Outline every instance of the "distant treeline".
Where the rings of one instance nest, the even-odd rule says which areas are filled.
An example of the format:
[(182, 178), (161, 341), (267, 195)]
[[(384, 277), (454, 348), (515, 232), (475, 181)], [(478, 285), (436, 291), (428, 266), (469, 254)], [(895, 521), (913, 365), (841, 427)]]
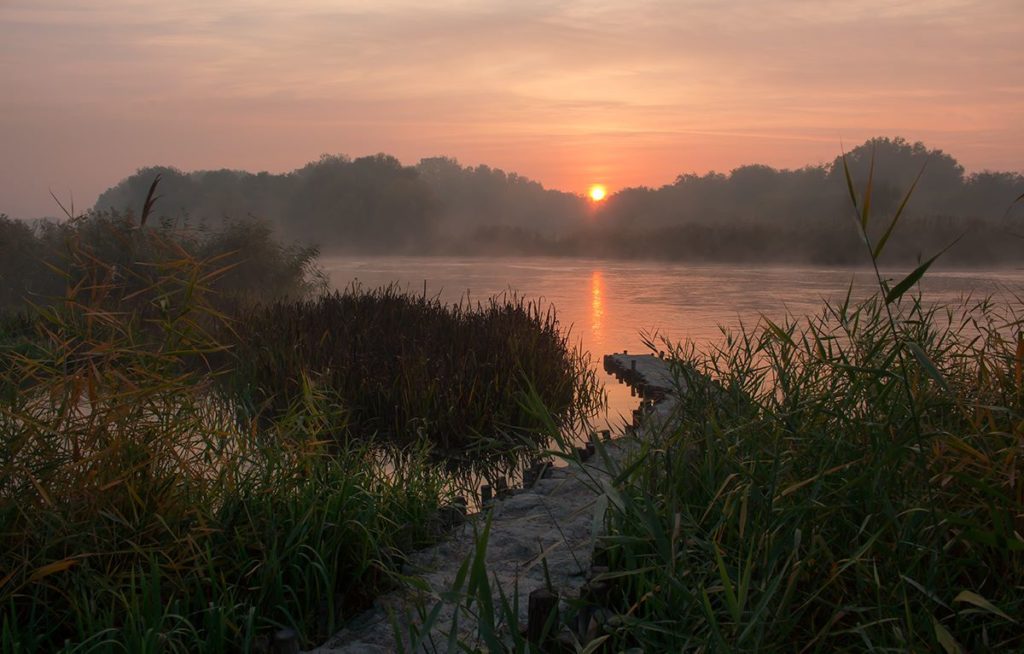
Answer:
[[(230, 221), (204, 231), (181, 229), (169, 224), (150, 224), (143, 228), (135, 217), (115, 211), (96, 211), (63, 222), (43, 222), (33, 226), (0, 213), (0, 313), (24, 311), (32, 305), (39, 307), (57, 304), (71, 294), (85, 289), (99, 295), (105, 284), (116, 283), (127, 289), (125, 295), (131, 297), (135, 291), (151, 286), (154, 280), (181, 266), (184, 260), (194, 259), (203, 263), (209, 276), (190, 280), (192, 285), (211, 291), (228, 303), (301, 297), (327, 289), (326, 280), (316, 263), (316, 248), (281, 244), (266, 223), (253, 220)], [(96, 262), (104, 262), (104, 276), (96, 277)]]
[[(788, 261), (835, 264), (864, 262), (863, 248), (852, 222), (852, 209), (840, 155), (831, 163), (791, 170), (759, 165), (742, 166), (728, 173), (686, 174), (659, 188), (626, 188), (596, 206), (582, 196), (551, 190), (521, 176), (485, 166), (467, 167), (450, 158), (430, 158), (408, 167), (389, 155), (355, 158), (328, 156), (290, 173), (278, 175), (225, 170), (187, 173), (169, 168), (144, 168), (99, 196), (96, 210), (139, 208), (156, 173), (163, 177), (159, 211), (170, 220), (215, 225), (225, 219), (252, 216), (267, 220), (284, 238), (313, 244), (325, 252), (527, 254), (733, 261)], [(901, 138), (874, 138), (845, 155), (859, 193), (863, 188), (874, 158), (872, 203), (878, 230), (897, 208), (923, 168), (901, 224), (886, 252), (889, 262), (909, 262), (938, 250), (963, 235), (944, 262), (965, 265), (1019, 262), (1024, 252), (1017, 234), (1024, 234), (1024, 207), (1013, 203), (1024, 191), (1024, 176), (1015, 172), (980, 172), (967, 175), (953, 156)]]

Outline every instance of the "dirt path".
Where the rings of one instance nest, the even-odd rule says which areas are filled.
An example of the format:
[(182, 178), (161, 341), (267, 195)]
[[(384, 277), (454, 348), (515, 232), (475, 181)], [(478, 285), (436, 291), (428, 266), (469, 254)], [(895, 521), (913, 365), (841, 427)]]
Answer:
[[(486, 559), (496, 603), (499, 584), (506, 596), (519, 589), (519, 625), (527, 624), (527, 598), (532, 590), (546, 586), (545, 563), (551, 585), (559, 590), (561, 598), (575, 597), (588, 576), (594, 543), (603, 522), (602, 484), (607, 483), (607, 461), (596, 455), (587, 461), (573, 460), (565, 468), (553, 468), (531, 487), (494, 501), (482, 512), (471, 517), (445, 541), (412, 556), (406, 572), (421, 578), (430, 592), (402, 589), (380, 597), (372, 608), (312, 652), (323, 654), (397, 651), (391, 616), (395, 616), (404, 624), (408, 619), (418, 620), (412, 612), (418, 600), (426, 599), (427, 607), (433, 607), (443, 593), (451, 589), (460, 566), (474, 550), (474, 534), (481, 530), (489, 512), (492, 522)], [(615, 354), (605, 357), (605, 367), (611, 372), (623, 372), (623, 380), (636, 388), (644, 388), (642, 396), (659, 398), (639, 421), (638, 435), (652, 427), (671, 412), (671, 377), (666, 362), (656, 357)], [(427, 651), (446, 651), (447, 636), (458, 607), (450, 602), (443, 604)], [(623, 438), (605, 444), (605, 455), (612, 460), (620, 459), (636, 440)], [(476, 625), (463, 611), (458, 616), (460, 633), (465, 642), (475, 642)]]

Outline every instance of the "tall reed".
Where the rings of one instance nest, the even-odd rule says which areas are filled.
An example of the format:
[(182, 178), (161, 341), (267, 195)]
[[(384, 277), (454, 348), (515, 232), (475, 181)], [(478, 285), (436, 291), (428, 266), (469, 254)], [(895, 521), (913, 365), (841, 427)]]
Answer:
[(615, 601), (622, 618), (608, 629), (618, 642), (654, 649), (821, 651), (864, 649), (1003, 651), (1024, 647), (1019, 615), (1024, 611), (1024, 485), (1021, 454), (1024, 341), (1016, 306), (999, 306), (984, 298), (952, 307), (933, 307), (909, 292), (935, 260), (935, 256), (895, 283), (876, 264), (909, 199), (909, 193), (877, 240), (869, 237), (872, 185), (870, 176), (861, 197), (851, 192), (867, 252), (878, 274), (879, 294), (863, 302), (827, 302), (819, 315), (778, 325), (764, 318), (756, 327), (727, 335), (724, 343), (703, 353), (692, 347), (673, 350), (686, 384), (673, 426), (644, 446), (641, 465), (627, 468), (607, 518), (609, 534), (604, 543), (617, 576)]
[(433, 453), (453, 467), (487, 468), (510, 464), (537, 451), (541, 425), (522, 405), (528, 385), (535, 389), (561, 425), (596, 410), (604, 398), (586, 352), (572, 345), (552, 309), (515, 296), (495, 297), (482, 304), (443, 304), (437, 298), (415, 295), (393, 286), (370, 290), (355, 287), (307, 301), (259, 305), (245, 311), (232, 331), (233, 353), (239, 364), (223, 382), (229, 396), (257, 415), (276, 416), (303, 394), (309, 384), (336, 392), (345, 409), (345, 421), (338, 425), (337, 438), (376, 438), (403, 445), (426, 439), (433, 445)]
[(328, 635), (390, 582), (403, 553), (423, 545), (441, 533), (436, 508), (450, 494), (443, 477), (432, 471), (423, 445), (385, 461), (373, 443), (340, 445), (329, 438), (341, 411), (336, 393), (312, 387), (269, 424), (241, 423), (214, 391), (213, 357), (227, 352), (215, 337), (226, 318), (217, 307), (221, 297), (211, 291), (224, 265), (219, 259), (199, 260), (164, 232), (135, 225), (112, 225), (125, 258), (109, 262), (89, 248), (69, 243), (64, 297), (37, 307), (30, 321), (6, 323), (1, 385), (7, 392), (0, 416), (0, 651), (255, 651), (277, 627), (293, 627), (307, 646)]

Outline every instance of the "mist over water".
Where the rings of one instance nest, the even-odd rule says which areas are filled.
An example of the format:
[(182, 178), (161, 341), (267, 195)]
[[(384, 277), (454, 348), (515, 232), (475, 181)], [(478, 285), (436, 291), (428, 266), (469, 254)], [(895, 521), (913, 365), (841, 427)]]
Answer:
[[(642, 334), (656, 334), (674, 341), (691, 340), (704, 347), (721, 339), (721, 327), (736, 328), (740, 322), (752, 326), (762, 314), (777, 322), (789, 315), (799, 317), (820, 312), (823, 299), (842, 299), (853, 281), (853, 300), (864, 299), (876, 290), (873, 274), (865, 269), (813, 267), (768, 267), (678, 264), (549, 258), (333, 257), (324, 257), (322, 264), (333, 288), (343, 289), (354, 282), (369, 287), (392, 283), (453, 303), (468, 298), (483, 301), (495, 294), (513, 292), (553, 304), (570, 335), (591, 353), (593, 366), (601, 371), (601, 357), (611, 352), (645, 352)], [(1024, 292), (1024, 270), (977, 271), (930, 271), (923, 281), (924, 300), (952, 304), (965, 297), (981, 298), (990, 295), (1006, 300)], [(609, 398), (609, 417), (628, 416), (637, 403), (626, 388), (602, 372)], [(897, 279), (908, 271), (894, 270), (888, 274)]]
[[(744, 165), (727, 173), (679, 174), (673, 183), (658, 187), (611, 188), (600, 198), (555, 190), (523, 176), (482, 165), (471, 167), (445, 157), (428, 158), (411, 167), (386, 154), (367, 157), (326, 156), (288, 174), (254, 173), (240, 170), (184, 171), (164, 166), (142, 169), (104, 192), (95, 203), (95, 211), (131, 211), (142, 205), (155, 175), (161, 175), (161, 210), (172, 223), (207, 228), (249, 217), (267, 222), (284, 241), (317, 247), (321, 253), (355, 255), (542, 256), (739, 264), (857, 266), (865, 257), (847, 182), (847, 171), (860, 193), (870, 185), (873, 217), (867, 233), (877, 243), (887, 231), (892, 216), (900, 213), (900, 228), (890, 233), (880, 259), (885, 265), (909, 266), (957, 241), (957, 246), (944, 254), (942, 264), (963, 267), (1019, 265), (1024, 261), (1016, 234), (1024, 222), (1024, 204), (1013, 201), (1024, 193), (1024, 177), (1015, 172), (968, 172), (951, 154), (900, 138), (877, 137), (826, 163), (810, 164), (798, 169), (778, 169), (762, 164)], [(901, 204), (910, 188), (914, 197)]]

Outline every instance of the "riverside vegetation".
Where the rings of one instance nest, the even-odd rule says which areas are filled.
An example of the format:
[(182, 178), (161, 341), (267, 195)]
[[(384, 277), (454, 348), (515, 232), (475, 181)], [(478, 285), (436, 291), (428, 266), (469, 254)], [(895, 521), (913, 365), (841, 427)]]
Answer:
[[(1021, 651), (1024, 647), (1024, 323), (1016, 305), (998, 306), (981, 297), (953, 307), (933, 307), (911, 291), (936, 258), (929, 259), (897, 283), (880, 274), (876, 263), (901, 217), (907, 198), (871, 239), (872, 174), (859, 198), (847, 169), (846, 177), (860, 232), (877, 275), (879, 293), (865, 302), (827, 302), (818, 315), (777, 324), (768, 320), (724, 334), (722, 342), (707, 349), (669, 344), (674, 369), (684, 388), (673, 416), (618, 462), (597, 445), (612, 481), (593, 484), (604, 527), (593, 554), (602, 566), (594, 580), (607, 588), (587, 636), (574, 635), (577, 651), (814, 652), (847, 651)], [(513, 589), (495, 588), (484, 563), (489, 529), (485, 524), (454, 585), (437, 600), (454, 602), (478, 624), (471, 640), (461, 639), (453, 626), (449, 641), (468, 651), (539, 651), (518, 624)], [(437, 614), (424, 604), (419, 628), (395, 634), (404, 649), (425, 645)], [(572, 625), (583, 601), (571, 599), (562, 621)]]
[[(1, 221), (5, 262), (25, 254), (25, 261), (4, 270), (7, 313), (0, 331), (0, 652), (83, 652), (262, 651), (276, 628), (294, 628), (306, 646), (323, 639), (392, 583), (405, 553), (434, 541), (446, 529), (441, 509), (461, 488), (454, 453), (475, 450), (478, 475), (515, 465), (508, 452), (537, 451), (536, 428), (519, 408), (523, 395), (540, 396), (567, 422), (601, 401), (584, 356), (572, 348), (552, 313), (513, 297), (453, 307), (390, 289), (312, 297), (323, 287), (311, 249), (281, 247), (259, 223), (238, 223), (221, 232), (196, 233), (152, 220), (153, 184), (141, 215), (94, 214), (34, 231), (12, 221)], [(274, 303), (251, 304), (256, 294)]]
[[(1024, 648), (1024, 479), (1021, 460), (1024, 341), (1017, 309), (977, 299), (956, 307), (933, 307), (911, 292), (933, 258), (896, 283), (878, 273), (879, 295), (857, 305), (849, 299), (827, 303), (818, 315), (777, 325), (768, 321), (726, 335), (715, 347), (675, 346), (670, 353), (687, 388), (674, 419), (621, 462), (601, 453), (612, 482), (594, 486), (605, 532), (595, 543), (609, 589), (594, 639), (578, 641), (580, 651), (643, 649), (647, 651), (1011, 651)], [(5, 577), (0, 577), (5, 652), (49, 646), (141, 651), (253, 648), (272, 625), (296, 625), (307, 638), (323, 632), (358, 587), (371, 592), (387, 581), (400, 552), (434, 537), (428, 523), (446, 490), (423, 449), (414, 449), (387, 475), (365, 441), (335, 437), (352, 415), (325, 382), (335, 373), (329, 364), (270, 395), (205, 372), (195, 361), (214, 362), (225, 350), (197, 318), (218, 310), (172, 311), (191, 277), (166, 275), (148, 305), (164, 322), (139, 322), (134, 332), (120, 328), (91, 349), (75, 349), (62, 326), (34, 336), (35, 318), (15, 318), (5, 323), (16, 358), (6, 358), (5, 388), (35, 384), (37, 403), (5, 409), (5, 428), (32, 435), (43, 448), (6, 449), (3, 501)], [(479, 626), (476, 641), (446, 643), (464, 651), (537, 651), (520, 633), (513, 589), (495, 589), (484, 563), (487, 525), (452, 587), (438, 601), (458, 602)], [(862, 240), (876, 265), (903, 213), (905, 197), (888, 223), (871, 226), (871, 175), (860, 199), (846, 174)], [(83, 330), (123, 324), (124, 318), (66, 301), (48, 313)], [(522, 404), (563, 452), (558, 413), (544, 411), (542, 394), (527, 389)], [(59, 410), (80, 430), (102, 426), (83, 451), (53, 433)], [(294, 324), (321, 320), (345, 300), (297, 309)], [(208, 427), (226, 419), (208, 398), (239, 397), (221, 432)], [(396, 634), (405, 645), (430, 631), (433, 608), (423, 606), (421, 630)], [(216, 434), (204, 448), (181, 448), (196, 434)], [(262, 348), (264, 329), (256, 324), (245, 348)], [(305, 344), (275, 366), (307, 357)], [(254, 417), (239, 431), (234, 411)], [(88, 414), (70, 409), (100, 398)], [(199, 354), (183, 365), (175, 358), (181, 351)], [(182, 427), (165, 441), (166, 425)]]

